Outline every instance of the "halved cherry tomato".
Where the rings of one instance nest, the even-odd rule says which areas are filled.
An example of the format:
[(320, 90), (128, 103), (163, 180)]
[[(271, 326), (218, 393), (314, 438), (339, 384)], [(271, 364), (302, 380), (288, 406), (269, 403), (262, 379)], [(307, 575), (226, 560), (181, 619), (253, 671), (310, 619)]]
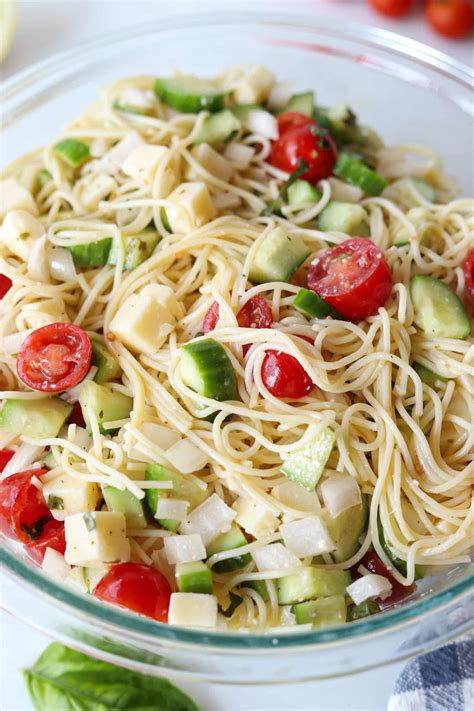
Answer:
[(100, 581), (93, 591), (94, 596), (101, 600), (124, 607), (162, 622), (167, 622), (171, 590), (169, 583), (163, 574), (154, 568), (134, 563), (122, 563), (113, 566), (109, 571)]
[(390, 296), (392, 284), (391, 272), (383, 254), (368, 238), (353, 238), (325, 251), (311, 264), (308, 274), (308, 288), (316, 292), (343, 315), (347, 319), (362, 319), (375, 314)]
[(219, 306), (218, 302), (214, 301), (209, 309), (206, 314), (203, 321), (202, 330), (203, 334), (206, 334), (215, 329), (219, 318)]
[(356, 566), (353, 574), (354, 580), (361, 576), (356, 569), (361, 565), (372, 573), (386, 577), (392, 585), (391, 595), (383, 599), (377, 597), (376, 602), (381, 609), (389, 607), (406, 597), (416, 590), (416, 585), (404, 586), (394, 578), (384, 564), (378, 557), (374, 551), (368, 551)]
[(337, 156), (337, 150), (332, 138), (327, 131), (318, 127), (315, 122), (308, 122), (304, 124), (286, 129), (272, 145), (269, 161), (272, 165), (286, 172), (290, 173), (294, 171), (302, 158), (307, 163), (308, 169), (300, 178), (314, 184), (331, 175)]
[(45, 392), (61, 392), (71, 387), (82, 380), (89, 369), (91, 358), (91, 341), (86, 332), (80, 327), (70, 323), (53, 323), (34, 330), (23, 342), (20, 349), (17, 362), (17, 370), (19, 378), (30, 388)]
[(64, 555), (66, 546), (64, 522), (60, 521), (52, 520), (45, 524), (45, 525), (39, 538), (26, 544), (26, 548), (29, 554), (37, 563), (41, 564), (43, 560), (46, 548), (51, 548)]
[(7, 449), (3, 449), (1, 450), (0, 451), (0, 472), (3, 472), (7, 464), (13, 456), (15, 451)]
[(439, 33), (444, 36), (451, 38), (460, 38), (466, 36), (472, 31), (474, 24), (474, 8), (471, 0), (429, 0), (426, 6), (425, 13), (426, 18), (430, 25)]
[(271, 394), (277, 397), (282, 398), (297, 399), (305, 396), (314, 388), (314, 384), (306, 372), (297, 359), (290, 355), (280, 351), (269, 350), (266, 353), (262, 366), (261, 373), (264, 384)]
[(291, 129), (309, 125), (316, 126), (316, 121), (310, 117), (300, 112), (284, 112), (277, 117), (278, 128), (280, 137), (287, 131)]
[(52, 515), (40, 491), (31, 481), (33, 475), (39, 477), (48, 471), (45, 469), (35, 469), (17, 473), (3, 479), (0, 483), (0, 529), (7, 537), (16, 538), (25, 543), (39, 538), (46, 523), (52, 519)]
[(465, 287), (466, 291), (470, 298), (474, 301), (474, 248), (469, 251), (464, 264), (464, 271)]
[(4, 274), (0, 274), (0, 298), (1, 300), (11, 287), (12, 285), (12, 280)]
[[(273, 322), (271, 309), (268, 303), (263, 297), (256, 295), (250, 299), (240, 310), (237, 315), (237, 320), (240, 327), (245, 328), (269, 328)], [(215, 328), (219, 318), (219, 306), (217, 302), (213, 302), (205, 316), (203, 322), (202, 330), (205, 335)]]
[(401, 17), (407, 14), (412, 8), (413, 0), (369, 0), (369, 4), (380, 13), (389, 17)]

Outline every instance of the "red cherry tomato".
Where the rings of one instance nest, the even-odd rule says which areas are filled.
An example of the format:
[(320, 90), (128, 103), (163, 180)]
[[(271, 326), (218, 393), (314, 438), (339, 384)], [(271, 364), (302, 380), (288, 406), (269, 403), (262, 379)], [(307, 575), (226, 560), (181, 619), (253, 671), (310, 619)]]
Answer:
[(45, 469), (36, 469), (10, 475), (0, 482), (0, 529), (7, 537), (16, 538), (25, 543), (39, 538), (46, 523), (52, 519), (52, 515), (39, 490), (31, 481), (33, 475), (39, 477), (48, 471)]
[(446, 37), (453, 38), (460, 38), (466, 36), (471, 32), (474, 25), (474, 8), (470, 0), (429, 0), (426, 6), (425, 13), (426, 18), (430, 25), (440, 34)]
[(215, 329), (219, 318), (219, 305), (215, 300), (212, 304), (205, 316), (203, 321), (202, 330), (203, 334), (206, 334)]
[(1, 450), (0, 451), (0, 472), (3, 472), (7, 464), (13, 456), (15, 451), (7, 449), (3, 449)]
[[(403, 599), (416, 590), (416, 586), (404, 586), (394, 578), (386, 567), (378, 557), (374, 551), (368, 551), (357, 565), (356, 568), (362, 565), (372, 573), (388, 578), (392, 585), (392, 591), (390, 595), (384, 599), (377, 598), (376, 602), (381, 609), (389, 607)], [(354, 571), (354, 579), (361, 575)]]
[(154, 568), (134, 563), (122, 563), (113, 566), (101, 580), (95, 588), (93, 594), (101, 600), (124, 607), (162, 622), (167, 622), (171, 590), (169, 583), (163, 574)]
[(300, 178), (314, 184), (331, 175), (337, 156), (337, 151), (333, 140), (327, 131), (321, 129), (313, 122), (306, 124), (286, 129), (278, 139), (273, 142), (269, 158), (269, 162), (274, 166), (288, 173), (293, 172), (298, 165), (301, 159), (305, 160), (309, 168)]
[(386, 301), (391, 293), (392, 279), (390, 270), (383, 254), (368, 238), (353, 238), (325, 251), (311, 264), (308, 274), (308, 288), (316, 292), (343, 315), (347, 319), (362, 319), (374, 314)]
[(68, 424), (74, 424), (77, 426), (85, 428), (86, 424), (83, 415), (82, 409), (78, 401), (72, 405), (73, 406), (72, 410), (67, 421)]
[(0, 274), (0, 299), (2, 299), (11, 287), (12, 285), (12, 280), (8, 277), (6, 275)]
[(369, 4), (379, 13), (389, 17), (401, 17), (409, 13), (412, 8), (413, 0), (369, 0)]
[(280, 137), (287, 131), (291, 129), (309, 125), (316, 126), (316, 121), (310, 117), (300, 112), (284, 112), (277, 117), (278, 128)]
[(28, 543), (26, 547), (29, 554), (38, 564), (42, 564), (46, 548), (51, 548), (64, 555), (66, 549), (66, 545), (64, 523), (61, 521), (52, 520), (45, 524), (45, 525), (39, 538)]
[(314, 384), (304, 369), (300, 364), (297, 359), (290, 355), (279, 351), (269, 350), (266, 354), (262, 365), (261, 374), (265, 386), (274, 397), (296, 399), (306, 396), (314, 388)]
[(464, 265), (464, 270), (465, 288), (467, 293), (470, 298), (474, 301), (474, 248), (471, 249), (466, 258)]
[[(237, 320), (240, 327), (245, 328), (267, 328), (271, 326), (272, 322), (272, 311), (266, 300), (262, 297), (258, 295), (251, 298), (240, 310), (237, 315)], [(219, 318), (219, 306), (217, 302), (213, 302), (205, 316), (203, 322), (202, 330), (205, 335), (215, 328)]]
[(19, 378), (30, 388), (45, 392), (60, 392), (66, 390), (82, 380), (89, 369), (91, 358), (91, 342), (89, 337), (83, 329), (71, 323), (53, 323), (35, 330), (26, 338), (21, 346), (17, 362), (17, 370)]

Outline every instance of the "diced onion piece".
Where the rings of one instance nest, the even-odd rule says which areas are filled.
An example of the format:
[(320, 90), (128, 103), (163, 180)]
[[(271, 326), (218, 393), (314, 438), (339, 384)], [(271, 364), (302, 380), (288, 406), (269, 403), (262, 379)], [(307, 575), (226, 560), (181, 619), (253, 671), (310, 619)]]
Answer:
[(356, 186), (351, 185), (335, 177), (327, 178), (331, 188), (331, 198), (337, 201), (353, 203), (358, 203), (363, 198), (364, 194), (363, 190), (362, 190)]
[(67, 282), (77, 280), (77, 274), (71, 253), (66, 249), (59, 247), (52, 247), (49, 253), (49, 270), (52, 277), (58, 281)]
[(293, 611), (293, 606), (289, 605), (280, 606), (280, 622), (282, 626), (292, 626), (296, 625), (296, 617)]
[(30, 466), (39, 460), (44, 451), (44, 447), (23, 442), (5, 467), (2, 474), (2, 478), (20, 472), (27, 470)]
[(251, 162), (255, 154), (254, 149), (250, 146), (241, 143), (231, 142), (226, 147), (223, 154), (225, 158), (233, 163), (238, 167), (242, 169), (247, 168)]
[(87, 374), (81, 382), (76, 385), (72, 387), (62, 395), (62, 399), (66, 400), (69, 403), (74, 404), (78, 400), (81, 389), (85, 384), (87, 382), (93, 379), (98, 369), (96, 366), (91, 366)]
[(259, 136), (262, 136), (274, 140), (278, 139), (279, 133), (277, 119), (270, 113), (266, 111), (258, 109), (253, 109), (248, 112), (246, 121), (247, 127), (251, 132)]
[(41, 236), (32, 241), (32, 246), (28, 257), (27, 268), (28, 274), (33, 281), (46, 282), (49, 280), (49, 267), (46, 249), (47, 245), (46, 236)]
[(65, 560), (64, 556), (54, 549), (47, 547), (44, 556), (42, 564), (42, 568), (48, 575), (57, 580), (64, 581), (71, 571), (71, 567)]
[(180, 531), (185, 534), (199, 534), (202, 538), (204, 545), (207, 545), (221, 533), (228, 531), (236, 515), (234, 511), (224, 503), (224, 501), (215, 493), (197, 507), (181, 525)]
[[(181, 435), (176, 431), (164, 426), (153, 423), (145, 422), (140, 427), (141, 433), (151, 442), (163, 450), (167, 450), (173, 445), (181, 439)], [(129, 458), (143, 462), (151, 463), (155, 461), (152, 457), (145, 452), (146, 445), (137, 440), (133, 445), (128, 453)]]
[(361, 503), (361, 494), (359, 486), (356, 480), (348, 474), (333, 474), (326, 478), (320, 486), (320, 490), (324, 503), (332, 518), (336, 517), (345, 510)]
[(267, 106), (273, 111), (285, 107), (290, 100), (293, 92), (293, 85), (291, 81), (284, 82), (279, 82), (274, 85), (271, 90), (267, 102)]
[(186, 438), (177, 442), (169, 448), (166, 449), (165, 456), (181, 474), (188, 474), (203, 469), (208, 461), (208, 456), (204, 453), (190, 440)]
[(274, 487), (271, 492), (280, 502), (287, 506), (301, 511), (318, 512), (321, 508), (317, 494), (314, 492), (309, 492), (301, 486), (292, 481), (288, 481)]
[(213, 203), (216, 210), (219, 211), (227, 209), (234, 209), (240, 206), (242, 201), (240, 197), (231, 192), (218, 192), (213, 198)]
[(170, 519), (182, 521), (185, 517), (189, 506), (189, 502), (182, 500), (170, 498), (159, 497), (155, 517), (161, 519)]
[(390, 594), (392, 589), (392, 583), (386, 578), (377, 574), (369, 573), (371, 574), (365, 575), (349, 585), (346, 589), (346, 591), (356, 605), (360, 604), (366, 600), (380, 597), (384, 598)]
[(22, 344), (26, 337), (32, 333), (34, 329), (29, 329), (27, 330), (7, 335), (2, 338), (1, 345), (2, 352), (6, 355), (13, 355), (18, 353)]
[(164, 540), (164, 550), (169, 564), (176, 564), (202, 560), (206, 558), (206, 552), (203, 541), (200, 535), (195, 534), (189, 535), (181, 535), (166, 537)]
[(188, 627), (215, 627), (217, 623), (217, 599), (214, 595), (195, 593), (186, 593), (174, 592), (171, 596), (168, 617), (169, 624)]
[(91, 438), (87, 432), (85, 428), (79, 426), (75, 426), (74, 441), (76, 445), (85, 450), (89, 450), (91, 443)]
[(301, 562), (294, 554), (289, 551), (280, 543), (274, 543), (256, 549), (252, 551), (252, 556), (257, 566), (258, 570), (262, 572), (283, 569), (292, 569), (301, 566)]
[(281, 525), (280, 528), (285, 546), (298, 557), (313, 556), (328, 552), (335, 550), (336, 546), (322, 520), (317, 516), (311, 516), (296, 521), (292, 521)]

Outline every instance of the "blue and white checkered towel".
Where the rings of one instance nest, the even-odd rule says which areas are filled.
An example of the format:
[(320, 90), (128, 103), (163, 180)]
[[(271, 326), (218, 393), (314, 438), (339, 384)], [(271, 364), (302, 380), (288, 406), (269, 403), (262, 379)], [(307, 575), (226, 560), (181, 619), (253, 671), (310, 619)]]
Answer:
[(413, 660), (407, 665), (397, 681), (388, 705), (388, 711), (474, 711), (474, 636), (466, 636), (455, 642)]

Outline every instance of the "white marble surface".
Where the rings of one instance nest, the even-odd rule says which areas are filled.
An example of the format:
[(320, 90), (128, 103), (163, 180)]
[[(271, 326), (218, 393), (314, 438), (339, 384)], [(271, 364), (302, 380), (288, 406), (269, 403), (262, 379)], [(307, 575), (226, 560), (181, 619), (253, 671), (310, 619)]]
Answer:
[[(54, 52), (67, 48), (84, 39), (100, 34), (105, 27), (109, 30), (122, 28), (133, 22), (141, 22), (167, 14), (185, 13), (206, 7), (208, 3), (198, 0), (181, 0), (177, 2), (130, 0), (126, 2), (110, 0), (95, 1), (89, 0), (27, 0), (20, 3), (20, 21), (12, 51), (2, 68), (2, 80)], [(275, 685), (271, 687), (244, 687), (194, 684), (180, 685), (201, 705), (202, 711), (302, 711), (306, 709), (363, 711), (379, 711), (385, 708), (393, 684), (402, 667), (397, 664), (385, 668), (337, 680), (286, 686)], [(0, 711), (30, 711), (31, 707), (22, 680), (20, 669), (33, 663), (50, 640), (6, 614), (2, 613), (0, 620), (1, 647), (0, 652)], [(266, 5), (294, 11), (322, 13), (348, 20), (376, 25), (403, 33), (451, 54), (461, 61), (472, 65), (472, 42), (451, 43), (437, 37), (415, 16), (402, 22), (385, 21), (368, 9), (364, 0), (260, 0), (259, 5), (262, 10)], [(221, 5), (238, 4), (233, 0), (221, 0)]]

